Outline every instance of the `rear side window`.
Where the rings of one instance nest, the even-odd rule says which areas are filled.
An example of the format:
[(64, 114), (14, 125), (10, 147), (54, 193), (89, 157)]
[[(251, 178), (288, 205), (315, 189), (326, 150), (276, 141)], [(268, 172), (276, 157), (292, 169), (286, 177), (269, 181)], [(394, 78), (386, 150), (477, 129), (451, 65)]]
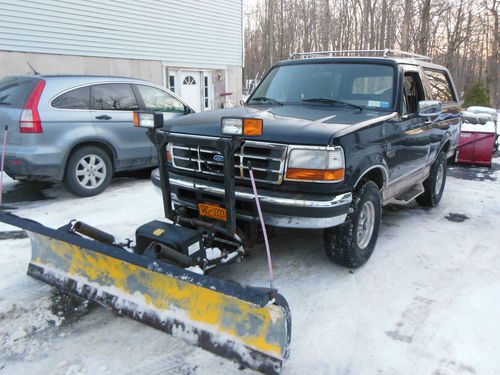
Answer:
[(38, 78), (26, 77), (5, 77), (0, 80), (0, 107), (23, 108), (28, 98), (35, 86), (39, 80)]
[(432, 95), (434, 100), (438, 100), (442, 103), (454, 102), (455, 100), (451, 87), (450, 83), (444, 71), (425, 69), (425, 72), (428, 78), (431, 89)]
[(122, 84), (118, 83), (116, 84), (101, 84), (92, 86), (93, 105), (93, 109), (100, 110), (134, 110), (139, 108), (134, 94), (130, 84)]
[(69, 91), (59, 96), (52, 101), (51, 104), (54, 108), (63, 109), (90, 109), (90, 86), (86, 86)]
[(162, 90), (152, 87), (144, 85), (136, 85), (143, 99), (146, 111), (147, 110), (166, 112), (179, 112), (183, 113), (185, 110), (184, 105), (178, 100), (168, 93)]

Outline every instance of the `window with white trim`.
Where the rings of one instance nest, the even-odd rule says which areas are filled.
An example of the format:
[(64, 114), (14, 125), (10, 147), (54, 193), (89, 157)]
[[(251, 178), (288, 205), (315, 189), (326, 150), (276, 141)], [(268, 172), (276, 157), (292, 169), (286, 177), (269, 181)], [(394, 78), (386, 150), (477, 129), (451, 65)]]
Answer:
[(183, 83), (185, 85), (194, 85), (196, 84), (196, 80), (191, 76), (189, 75), (184, 78)]
[(173, 92), (175, 92), (175, 75), (169, 75), (169, 89)]
[(204, 87), (203, 91), (204, 95), (204, 108), (207, 109), (210, 107), (209, 94), (209, 79), (208, 75), (204, 75)]

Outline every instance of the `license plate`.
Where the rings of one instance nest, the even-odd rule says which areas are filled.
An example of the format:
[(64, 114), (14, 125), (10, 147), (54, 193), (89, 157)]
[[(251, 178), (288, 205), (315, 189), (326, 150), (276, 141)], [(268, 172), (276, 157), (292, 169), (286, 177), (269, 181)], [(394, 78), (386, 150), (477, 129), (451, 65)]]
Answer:
[(198, 205), (200, 217), (201, 216), (209, 217), (214, 219), (226, 221), (226, 209), (218, 206), (214, 204), (210, 204), (200, 203)]

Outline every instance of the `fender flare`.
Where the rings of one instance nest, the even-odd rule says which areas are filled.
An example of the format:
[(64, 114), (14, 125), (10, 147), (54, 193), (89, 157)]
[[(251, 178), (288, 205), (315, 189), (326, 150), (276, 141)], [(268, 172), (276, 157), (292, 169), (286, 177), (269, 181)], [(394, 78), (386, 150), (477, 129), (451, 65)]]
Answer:
[(364, 176), (373, 170), (377, 169), (381, 170), (382, 174), (382, 185), (380, 189), (381, 191), (385, 189), (388, 184), (389, 180), (389, 171), (387, 163), (381, 154), (375, 154), (364, 157), (354, 170), (354, 171), (350, 176), (348, 180), (348, 184), (353, 188), (355, 188)]
[[(436, 154), (436, 159), (441, 152), (447, 143), (449, 142), (450, 146), (448, 152), (450, 151), (451, 149), (451, 145), (452, 137), (450, 132), (447, 132), (442, 139), (439, 146), (438, 151)], [(448, 153), (447, 154), (446, 156), (448, 157)]]

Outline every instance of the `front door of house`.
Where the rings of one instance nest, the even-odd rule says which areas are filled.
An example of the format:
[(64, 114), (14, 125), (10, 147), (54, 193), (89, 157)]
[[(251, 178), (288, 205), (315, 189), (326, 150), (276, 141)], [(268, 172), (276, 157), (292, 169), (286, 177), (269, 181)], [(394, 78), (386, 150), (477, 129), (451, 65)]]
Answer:
[(201, 76), (200, 72), (192, 71), (182, 71), (180, 74), (180, 95), (196, 112), (200, 112), (202, 107), (201, 108), (202, 100), (201, 101), (202, 94), (202, 87)]

